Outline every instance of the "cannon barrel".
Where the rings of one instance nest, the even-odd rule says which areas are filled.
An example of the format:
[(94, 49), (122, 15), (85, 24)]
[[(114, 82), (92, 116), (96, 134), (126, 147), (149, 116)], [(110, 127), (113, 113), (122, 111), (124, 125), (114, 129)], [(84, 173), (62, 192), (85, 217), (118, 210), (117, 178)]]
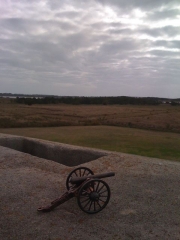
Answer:
[(73, 184), (77, 184), (83, 182), (88, 179), (98, 179), (110, 177), (115, 176), (115, 173), (113, 172), (107, 172), (109, 173), (104, 173), (100, 174), (90, 175), (79, 177), (74, 177), (69, 181)]

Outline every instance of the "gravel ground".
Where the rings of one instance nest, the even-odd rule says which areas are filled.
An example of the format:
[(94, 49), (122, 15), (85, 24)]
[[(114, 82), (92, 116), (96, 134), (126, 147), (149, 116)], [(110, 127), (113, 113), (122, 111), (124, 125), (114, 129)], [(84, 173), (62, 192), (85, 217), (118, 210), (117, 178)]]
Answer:
[(112, 152), (105, 156), (98, 159), (81, 165), (91, 168), (95, 173), (99, 173), (113, 171), (116, 173), (115, 177), (105, 179), (111, 189), (111, 198), (109, 203), (105, 209), (97, 214), (90, 215), (83, 212), (79, 209), (76, 198), (72, 199), (48, 213), (40, 213), (36, 211), (38, 207), (48, 204), (66, 191), (65, 186), (66, 177), (75, 167), (68, 167), (59, 163), (37, 157), (8, 148), (0, 146), (0, 174), (1, 178), (0, 187), (0, 224), (1, 228), (0, 235), (0, 239), (5, 240), (69, 240), (80, 239), (93, 240), (106, 239), (110, 240), (114, 239), (131, 240), (131, 239), (144, 240), (156, 239), (161, 240), (180, 240), (180, 164), (176, 162), (162, 160)]

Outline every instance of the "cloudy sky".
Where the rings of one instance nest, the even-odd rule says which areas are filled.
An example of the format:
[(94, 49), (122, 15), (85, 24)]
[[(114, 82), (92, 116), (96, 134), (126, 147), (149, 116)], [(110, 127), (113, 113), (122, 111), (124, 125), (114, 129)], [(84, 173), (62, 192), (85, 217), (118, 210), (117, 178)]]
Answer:
[(140, 96), (176, 98), (180, 97), (180, 0), (174, 0), (61, 0), (0, 0), (0, 93), (48, 94), (67, 96)]

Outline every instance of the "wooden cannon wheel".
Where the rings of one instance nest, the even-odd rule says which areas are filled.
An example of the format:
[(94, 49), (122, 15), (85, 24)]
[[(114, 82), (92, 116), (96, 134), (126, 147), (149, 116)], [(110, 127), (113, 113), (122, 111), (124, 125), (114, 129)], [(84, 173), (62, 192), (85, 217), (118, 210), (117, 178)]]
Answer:
[(68, 175), (66, 182), (66, 186), (67, 190), (71, 189), (69, 188), (75, 185), (70, 182), (73, 177), (81, 177), (90, 175), (94, 175), (93, 171), (86, 167), (79, 167), (75, 169)]
[(78, 197), (77, 198), (78, 204), (81, 210), (87, 213), (92, 214), (96, 213), (100, 211), (105, 208), (108, 203), (110, 199), (110, 189), (107, 183), (102, 180), (98, 179), (92, 179), (90, 180), (85, 182), (80, 189), (78, 193)]

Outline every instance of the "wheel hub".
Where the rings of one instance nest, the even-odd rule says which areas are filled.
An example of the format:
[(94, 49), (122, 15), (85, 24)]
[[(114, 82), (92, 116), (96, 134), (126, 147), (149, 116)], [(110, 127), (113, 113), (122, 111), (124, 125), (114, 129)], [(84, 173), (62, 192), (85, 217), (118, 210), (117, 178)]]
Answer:
[(99, 199), (99, 193), (97, 192), (91, 192), (89, 198), (90, 196), (90, 200), (93, 201), (98, 201)]

